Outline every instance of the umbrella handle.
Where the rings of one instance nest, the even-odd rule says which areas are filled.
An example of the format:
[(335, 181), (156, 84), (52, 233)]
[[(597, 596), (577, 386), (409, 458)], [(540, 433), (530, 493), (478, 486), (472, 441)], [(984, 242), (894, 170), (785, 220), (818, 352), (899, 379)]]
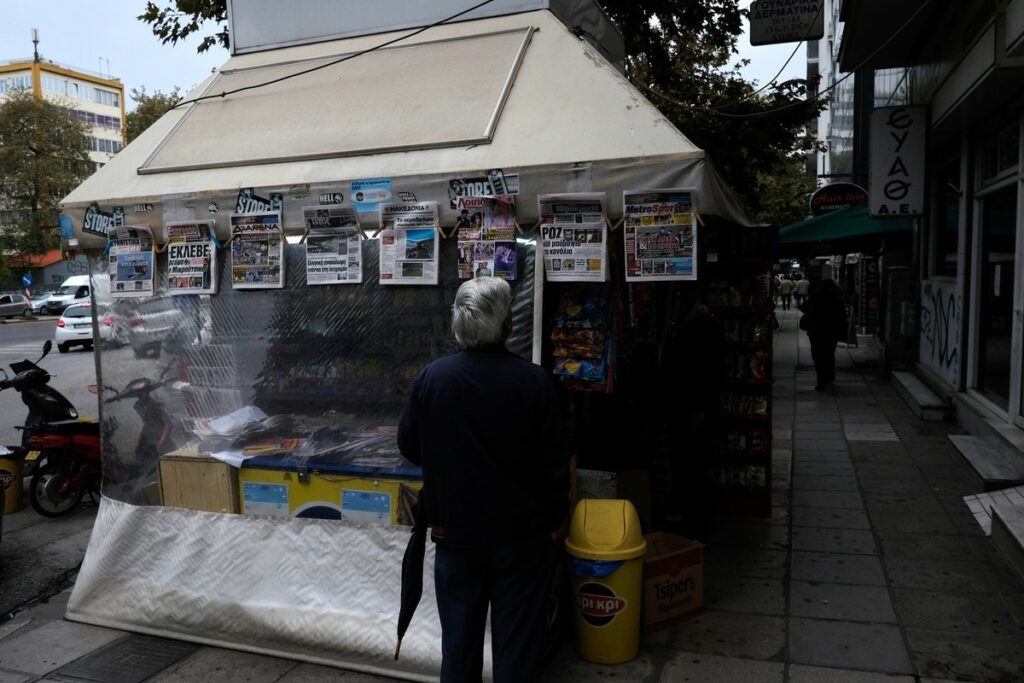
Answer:
[(394, 657), (394, 660), (398, 660), (402, 641), (402, 637), (399, 637), (397, 642), (396, 645)]

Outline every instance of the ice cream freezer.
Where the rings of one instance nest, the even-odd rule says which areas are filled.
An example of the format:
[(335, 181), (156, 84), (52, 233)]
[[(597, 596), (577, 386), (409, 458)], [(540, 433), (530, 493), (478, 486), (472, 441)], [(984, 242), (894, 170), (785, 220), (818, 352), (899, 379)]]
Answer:
[(422, 471), (397, 454), (392, 458), (375, 457), (363, 460), (331, 455), (301, 460), (285, 455), (263, 455), (246, 459), (239, 470), (238, 483), (242, 514), (249, 516), (338, 519), (360, 523), (412, 524), (411, 510), (422, 484)]

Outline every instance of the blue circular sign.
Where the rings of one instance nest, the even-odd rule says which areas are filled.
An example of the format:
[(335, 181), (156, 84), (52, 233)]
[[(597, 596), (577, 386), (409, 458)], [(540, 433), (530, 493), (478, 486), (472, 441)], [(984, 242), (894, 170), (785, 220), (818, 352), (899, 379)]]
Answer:
[(30, 273), (26, 273), (21, 280), (23, 286), (27, 288), (32, 285), (32, 278)]

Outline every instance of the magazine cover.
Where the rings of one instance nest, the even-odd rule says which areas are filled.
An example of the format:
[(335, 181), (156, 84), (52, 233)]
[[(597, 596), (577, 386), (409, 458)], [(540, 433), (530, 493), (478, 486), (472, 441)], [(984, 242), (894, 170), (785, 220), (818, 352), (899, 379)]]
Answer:
[(357, 284), (362, 282), (362, 243), (357, 217), (353, 207), (338, 205), (303, 207), (303, 217), (307, 232), (305, 243), (306, 249), (306, 285)]
[(438, 281), (438, 236), (439, 232), (437, 202), (420, 202), (416, 203), (382, 205), (380, 211), (381, 220), (380, 247), (380, 284), (436, 285)]
[(111, 275), (111, 298), (132, 298), (153, 296), (154, 290), (154, 256), (152, 234), (149, 226), (118, 226), (110, 229), (108, 233), (108, 271)]
[(458, 197), (457, 202), (458, 275), (460, 279), (484, 276), (496, 276), (511, 281), (516, 279), (516, 246), (515, 242), (517, 229), (514, 196), (504, 195), (499, 197)]
[(697, 280), (697, 233), (693, 207), (694, 191), (686, 189), (668, 189), (664, 190), (641, 190), (624, 192), (624, 240), (626, 281)]
[(284, 240), (280, 212), (265, 212), (263, 213), (235, 214), (230, 215), (232, 285), (234, 289), (261, 289), (284, 288), (283, 258)]
[(168, 238), (167, 257), (168, 293), (172, 295), (189, 294), (215, 294), (217, 290), (217, 250), (214, 238), (214, 220), (193, 222), (171, 223), (166, 224)]
[(550, 281), (575, 282), (604, 282), (607, 278), (607, 225), (604, 193), (541, 194), (538, 198), (540, 222), (540, 232), (543, 246), (546, 278)]

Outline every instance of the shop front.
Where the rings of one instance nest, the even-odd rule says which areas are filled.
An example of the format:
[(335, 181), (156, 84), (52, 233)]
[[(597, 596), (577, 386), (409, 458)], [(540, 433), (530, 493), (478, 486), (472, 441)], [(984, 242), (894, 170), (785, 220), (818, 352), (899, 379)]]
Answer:
[[(69, 619), (420, 680), (437, 676), (441, 638), (430, 580), (397, 662), (392, 657), (410, 507), (420, 486), (419, 472), (396, 453), (395, 429), (413, 380), (426, 363), (453, 351), (449, 308), (460, 283), (473, 275), (503, 276), (512, 284), (514, 329), (508, 349), (551, 370), (558, 383), (579, 469), (672, 471), (672, 433), (670, 409), (692, 395), (683, 413), (720, 458), (703, 464), (697, 493), (711, 486), (727, 509), (765, 515), (770, 512), (771, 336), (768, 280), (774, 244), (771, 232), (754, 230), (709, 161), (632, 88), (608, 56), (617, 53), (614, 31), (594, 5), (585, 12), (607, 38), (590, 46), (567, 28), (562, 3), (509, 3), (495, 3), (493, 15), (432, 29), (388, 48), (372, 49), (392, 35), (357, 35), (342, 39), (270, 36), (264, 49), (240, 52), (188, 98), (206, 98), (170, 112), (64, 200), (76, 233), (65, 246), (88, 255), (93, 276), (110, 278), (111, 314), (123, 318), (125, 334), (96, 350), (104, 439), (104, 495), (93, 536), (68, 609)], [(709, 364), (673, 325), (691, 323), (701, 301), (723, 321), (719, 361)], [(721, 390), (699, 392), (695, 367), (720, 380)], [(514, 438), (516, 427), (494, 415), (494, 439)]]

